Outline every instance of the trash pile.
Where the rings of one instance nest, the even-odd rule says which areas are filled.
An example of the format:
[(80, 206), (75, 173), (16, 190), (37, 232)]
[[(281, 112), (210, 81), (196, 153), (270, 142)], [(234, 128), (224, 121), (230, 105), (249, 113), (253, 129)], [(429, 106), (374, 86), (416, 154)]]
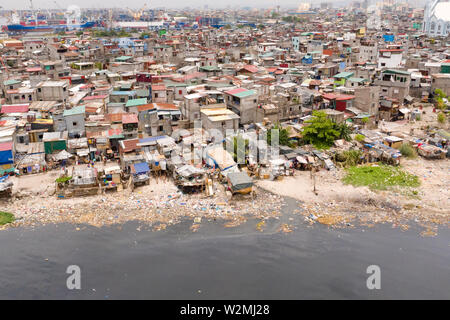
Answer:
[(18, 219), (15, 226), (33, 226), (42, 224), (63, 223), (87, 224), (99, 227), (107, 225), (119, 224), (129, 221), (140, 221), (153, 225), (157, 224), (160, 229), (162, 224), (169, 225), (177, 223), (186, 218), (196, 221), (216, 219), (223, 219), (230, 227), (230, 223), (236, 226), (246, 221), (247, 217), (254, 217), (260, 219), (276, 216), (280, 213), (283, 202), (283, 198), (260, 190), (250, 203), (248, 199), (240, 199), (236, 197), (229, 199), (224, 192), (217, 194), (213, 197), (206, 197), (201, 194), (184, 194), (171, 184), (161, 182), (156, 186), (146, 186), (139, 191), (131, 194), (123, 193), (106, 194), (87, 197), (61, 200), (50, 198), (46, 202), (42, 202), (42, 198), (32, 195), (26, 198), (7, 203), (5, 209), (15, 214)]

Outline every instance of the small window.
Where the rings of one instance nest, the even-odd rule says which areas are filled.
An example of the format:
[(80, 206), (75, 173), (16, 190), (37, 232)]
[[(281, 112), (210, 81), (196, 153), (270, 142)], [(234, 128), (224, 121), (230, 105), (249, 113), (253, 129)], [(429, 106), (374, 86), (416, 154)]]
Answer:
[(73, 122), (73, 124), (72, 124), (74, 127), (77, 126), (77, 122)]

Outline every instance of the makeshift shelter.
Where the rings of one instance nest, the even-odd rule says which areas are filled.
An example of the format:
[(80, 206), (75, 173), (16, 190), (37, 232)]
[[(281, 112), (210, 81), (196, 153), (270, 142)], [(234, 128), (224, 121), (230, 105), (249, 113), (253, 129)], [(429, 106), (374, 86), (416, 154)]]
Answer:
[(236, 166), (236, 163), (233, 158), (231, 154), (226, 151), (222, 146), (219, 146), (208, 149), (206, 153), (206, 159), (207, 163), (209, 166), (218, 168), (222, 171), (224, 171), (234, 166)]
[(62, 150), (62, 151), (54, 155), (53, 156), (53, 160), (56, 161), (69, 160), (67, 159), (72, 158), (75, 156), (65, 150)]
[(9, 178), (9, 176), (3, 176), (5, 177), (0, 177), (0, 197), (7, 197), (11, 195), (12, 193), (13, 182)]
[(247, 194), (252, 192), (253, 182), (246, 172), (235, 172), (227, 174), (227, 178), (228, 184), (233, 194), (238, 193), (243, 194)]
[(133, 190), (135, 186), (142, 184), (146, 184), (148, 185), (150, 181), (150, 177), (149, 175), (150, 169), (147, 163), (146, 162), (142, 162), (140, 163), (135, 163), (130, 166), (130, 168), (132, 175), (130, 178), (130, 185)]
[(191, 165), (185, 165), (175, 169), (173, 174), (175, 185), (176, 185), (182, 188), (202, 188), (205, 184), (205, 170), (197, 168)]

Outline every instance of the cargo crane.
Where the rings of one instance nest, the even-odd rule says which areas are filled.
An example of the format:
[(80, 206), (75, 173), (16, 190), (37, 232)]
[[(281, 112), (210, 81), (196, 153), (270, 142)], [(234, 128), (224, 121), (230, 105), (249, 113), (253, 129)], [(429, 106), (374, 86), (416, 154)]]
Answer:
[(133, 17), (136, 21), (139, 21), (141, 18), (144, 12), (147, 8), (147, 4), (144, 4), (144, 5), (140, 10), (136, 11), (131, 10), (130, 8), (127, 8), (129, 12)]

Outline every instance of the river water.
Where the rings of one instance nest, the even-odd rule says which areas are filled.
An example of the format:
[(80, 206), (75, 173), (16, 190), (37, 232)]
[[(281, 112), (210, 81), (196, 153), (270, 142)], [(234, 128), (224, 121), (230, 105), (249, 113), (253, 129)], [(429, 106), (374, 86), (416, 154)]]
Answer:
[[(8, 229), (0, 232), (0, 299), (257, 299), (309, 299), (313, 298), (350, 299), (410, 298), (415, 299), (450, 299), (450, 229), (441, 228), (437, 237), (423, 239), (418, 228), (413, 227), (405, 232), (387, 225), (378, 225), (373, 228), (360, 227), (341, 229), (333, 229), (317, 224), (310, 226), (297, 216), (289, 215), (296, 203), (290, 199), (281, 220), (269, 220), (262, 232), (256, 230), (257, 220), (251, 220), (235, 228), (225, 228), (220, 221), (204, 221), (196, 233), (190, 231), (191, 221), (186, 221), (161, 231), (153, 231), (137, 222), (131, 222), (124, 225), (100, 228), (64, 224), (27, 228)], [(78, 265), (81, 270), (81, 290), (68, 290), (66, 286), (66, 270), (69, 265)], [(366, 284), (368, 265), (378, 265), (381, 270), (381, 290), (368, 290)], [(277, 232), (281, 224), (289, 221), (296, 229), (290, 233)]]

